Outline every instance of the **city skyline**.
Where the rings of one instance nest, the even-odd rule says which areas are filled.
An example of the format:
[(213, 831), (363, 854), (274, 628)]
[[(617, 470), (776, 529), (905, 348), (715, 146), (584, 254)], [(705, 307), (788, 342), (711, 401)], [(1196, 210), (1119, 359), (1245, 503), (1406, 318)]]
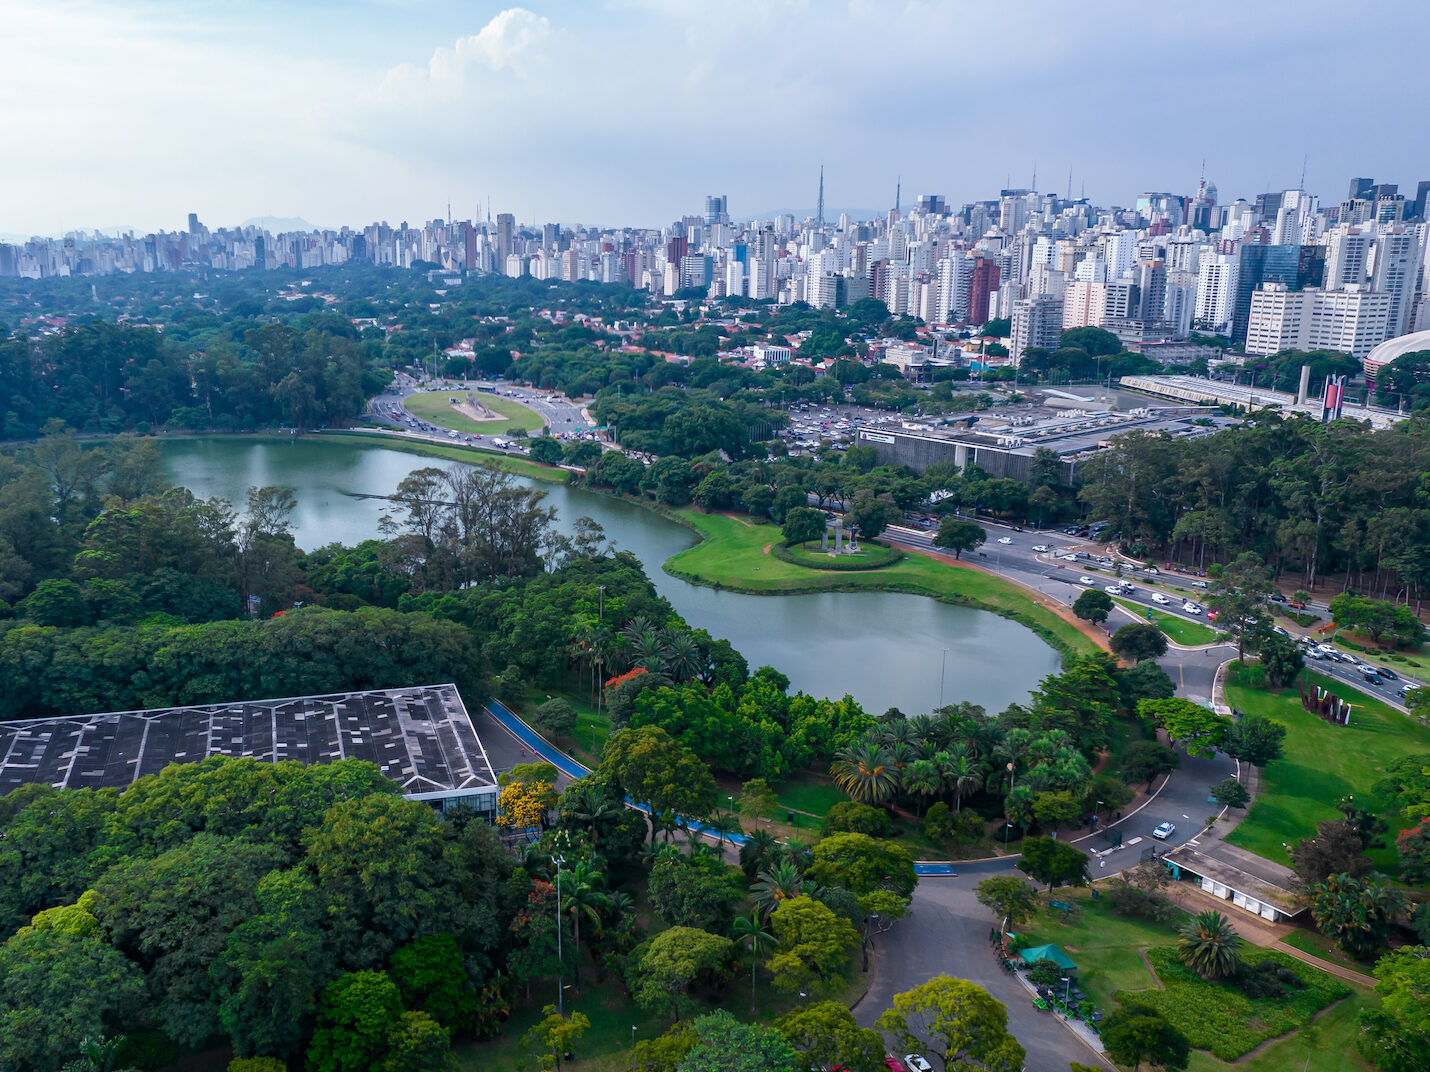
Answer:
[[(140, 233), (180, 227), (184, 211), (231, 225), (257, 216), (301, 217), (320, 227), (435, 217), (484, 218), (487, 204), (524, 222), (654, 227), (696, 210), (704, 191), (725, 190), (734, 218), (813, 208), (821, 163), (828, 205), (883, 208), (901, 179), (907, 198), (935, 192), (958, 204), (1007, 185), (1081, 194), (1100, 204), (1129, 204), (1141, 189), (1193, 191), (1203, 170), (1228, 199), (1302, 186), (1328, 200), (1342, 188), (1347, 167), (1407, 185), (1421, 168), (1402, 108), (1366, 108), (1349, 94), (1293, 102), (1287, 90), (1321, 83), (1312, 71), (1373, 72), (1381, 101), (1422, 99), (1427, 79), (1409, 52), (1430, 30), (1430, 12), (1386, 0), (1361, 10), (1368, 25), (1397, 25), (1394, 41), (1323, 33), (1332, 5), (1267, 3), (1253, 20), (1227, 2), (1145, 23), (1145, 12), (1121, 1), (1103, 4), (1101, 20), (1041, 1), (1000, 8), (862, 0), (835, 10), (807, 3), (706, 5), (678, 0), (614, 0), (608, 4), (534, 3), (524, 7), (428, 0), (246, 5), (240, 13), (216, 3), (13, 0), (0, 53), (0, 93), (25, 105), (0, 115), (0, 140), (30, 160), (0, 174), (0, 233), (23, 235), (130, 226)], [(1134, 28), (1131, 41), (1107, 33), (1107, 26)]]

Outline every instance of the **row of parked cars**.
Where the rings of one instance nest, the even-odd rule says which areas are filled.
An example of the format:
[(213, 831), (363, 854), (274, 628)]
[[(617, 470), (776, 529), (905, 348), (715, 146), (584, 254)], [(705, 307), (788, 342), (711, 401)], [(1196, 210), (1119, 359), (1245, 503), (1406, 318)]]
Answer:
[[(1298, 642), (1306, 659), (1319, 661), (1323, 660), (1341, 663), (1347, 663), (1362, 676), (1366, 683), (1374, 685), (1382, 685), (1389, 681), (1399, 681), (1399, 675), (1387, 668), (1371, 664), (1351, 655), (1339, 651), (1329, 644), (1313, 642), (1309, 637), (1302, 637)], [(1403, 697), (1420, 686), (1413, 683), (1401, 684), (1399, 691)]]

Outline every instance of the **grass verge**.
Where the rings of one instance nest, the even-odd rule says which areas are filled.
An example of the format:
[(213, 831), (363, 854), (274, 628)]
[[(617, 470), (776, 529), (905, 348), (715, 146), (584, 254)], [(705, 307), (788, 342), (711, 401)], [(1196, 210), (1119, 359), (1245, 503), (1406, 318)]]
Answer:
[[(1282, 757), (1260, 771), (1260, 788), (1245, 818), (1227, 835), (1228, 842), (1272, 860), (1289, 865), (1289, 854), (1284, 846), (1315, 834), (1317, 822), (1341, 817), (1335, 804), (1349, 794), (1368, 795), (1388, 763), (1405, 754), (1430, 752), (1430, 729), (1383, 703), (1324, 676), (1308, 672), (1308, 680), (1350, 700), (1354, 705), (1349, 726), (1334, 726), (1303, 710), (1296, 689), (1264, 690), (1244, 687), (1234, 671), (1228, 677), (1225, 702), (1249, 713), (1263, 715), (1287, 726)], [(1394, 870), (1395, 854), (1391, 848), (1370, 851), (1370, 858), (1384, 869)], [(1409, 821), (1391, 814), (1392, 829), (1386, 839), (1389, 845)]]
[(771, 553), (782, 561), (817, 570), (855, 571), (873, 569), (891, 565), (905, 557), (903, 552), (886, 544), (868, 540), (859, 545), (860, 550), (852, 553), (843, 553), (836, 557), (821, 548), (818, 543), (811, 541), (791, 547), (777, 542), (771, 547)]
[(671, 516), (695, 529), (703, 539), (693, 547), (668, 559), (664, 567), (669, 574), (698, 584), (756, 594), (786, 594), (823, 591), (891, 591), (925, 595), (951, 603), (992, 611), (1028, 626), (1063, 653), (1089, 653), (1099, 649), (1091, 638), (1025, 591), (993, 575), (974, 568), (964, 568), (922, 555), (910, 555), (892, 566), (853, 573), (822, 572), (779, 560), (764, 550), (781, 539), (780, 529), (772, 525), (757, 525), (742, 519), (687, 508), (671, 512)]
[(495, 434), (524, 435), (545, 425), (543, 418), (535, 411), (513, 400), (484, 394), (478, 400), (503, 419), (483, 421), (475, 420), (462, 413), (450, 402), (452, 398), (465, 398), (466, 390), (455, 389), (429, 392), (407, 396), (403, 402), (410, 413), (433, 424), (468, 434), (481, 435)]
[(1140, 619), (1146, 619), (1149, 609), (1151, 614), (1151, 621), (1172, 641), (1180, 645), (1190, 647), (1215, 643), (1222, 635), (1212, 627), (1199, 622), (1192, 622), (1169, 613), (1150, 608), (1138, 603), (1114, 597), (1114, 602), (1133, 613)]
[(317, 434), (343, 437), (366, 445), (377, 446), (423, 456), (456, 461), (499, 469), (536, 480), (565, 483), (570, 472), (557, 467), (543, 465), (521, 457), (514, 457), (499, 451), (464, 445), (434, 443), (397, 434), (341, 430), (327, 430)]

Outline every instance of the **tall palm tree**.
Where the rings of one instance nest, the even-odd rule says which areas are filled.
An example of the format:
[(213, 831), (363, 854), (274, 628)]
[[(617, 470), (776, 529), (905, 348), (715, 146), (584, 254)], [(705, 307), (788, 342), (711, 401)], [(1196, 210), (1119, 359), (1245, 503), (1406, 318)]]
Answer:
[(880, 742), (886, 746), (892, 746), (898, 744), (905, 744), (913, 747), (922, 737), (914, 720), (904, 718), (890, 721), (878, 727)]
[(903, 776), (903, 791), (914, 795), (916, 799), (916, 818), (921, 816), (923, 807), (928, 797), (938, 792), (942, 784), (939, 769), (936, 763), (928, 759), (917, 759), (909, 765)]
[(561, 871), (561, 908), (563, 913), (569, 914), (572, 920), (575, 951), (573, 966), (573, 983), (579, 991), (580, 985), (579, 967), (581, 950), (580, 925), (583, 915), (598, 926), (600, 921), (600, 910), (607, 905), (607, 895), (602, 889), (605, 883), (604, 876), (586, 860), (580, 860), (571, 871)]
[(717, 837), (717, 846), (723, 849), (723, 844), (726, 839), (734, 840), (731, 836), (739, 827), (739, 823), (733, 814), (729, 812), (716, 812), (702, 821), (707, 833), (715, 833)]
[(776, 941), (775, 937), (765, 929), (765, 924), (757, 914), (738, 917), (732, 923), (732, 936), (738, 944), (744, 940), (749, 940), (751, 955), (751, 1009), (753, 1014), (755, 1009), (756, 989), (756, 971), (760, 951), (774, 948)]
[(882, 804), (891, 798), (898, 789), (899, 777), (888, 753), (877, 744), (865, 742), (845, 747), (837, 753), (831, 766), (831, 773), (838, 788), (856, 802), (867, 804)]
[(961, 799), (964, 794), (971, 791), (975, 792), (983, 786), (984, 772), (980, 764), (969, 756), (965, 751), (950, 755), (944, 753), (945, 759), (941, 764), (941, 769), (946, 785), (954, 792), (956, 804), (956, 812), (961, 810)]
[(765, 867), (774, 856), (778, 846), (778, 841), (774, 834), (764, 829), (757, 829), (749, 835), (739, 849), (739, 862), (748, 879), (752, 879)]
[(646, 616), (638, 615), (629, 620), (621, 629), (620, 636), (631, 648), (635, 648), (646, 633), (654, 632), (655, 626)]
[(614, 925), (635, 911), (636, 903), (632, 895), (624, 891), (616, 891), (607, 895), (607, 902), (605, 906), (605, 914), (609, 922)]
[(612, 801), (599, 786), (588, 784), (571, 796), (569, 816), (587, 829), (592, 847), (598, 844), (601, 824), (623, 812), (623, 806)]
[(659, 634), (653, 630), (649, 630), (638, 638), (633, 647), (633, 658), (634, 664), (652, 673), (665, 671), (666, 648)]
[(1212, 980), (1223, 979), (1235, 974), (1240, 963), (1239, 948), (1242, 941), (1226, 917), (1212, 909), (1201, 913), (1183, 925), (1179, 933), (1178, 948), (1179, 956), (1185, 966), (1205, 979)]
[(594, 662), (596, 627), (589, 619), (582, 619), (573, 629), (568, 651), (577, 660), (579, 676), (589, 678), (588, 685), (594, 692)]
[(762, 915), (767, 916), (783, 901), (800, 896), (806, 889), (806, 883), (801, 871), (791, 862), (785, 860), (777, 863), (769, 869), (761, 871), (751, 889), (756, 906)]
[(677, 682), (686, 681), (698, 676), (701, 672), (703, 660), (701, 648), (691, 633), (686, 630), (677, 630), (669, 634), (666, 645), (668, 672)]

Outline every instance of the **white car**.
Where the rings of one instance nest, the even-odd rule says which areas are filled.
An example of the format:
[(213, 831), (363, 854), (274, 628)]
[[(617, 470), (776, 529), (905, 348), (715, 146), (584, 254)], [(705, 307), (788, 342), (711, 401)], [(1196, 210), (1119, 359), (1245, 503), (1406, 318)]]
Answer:
[(1061, 560), (1066, 561), (1073, 562), (1077, 561), (1077, 556), (1074, 554), (1066, 554), (1061, 556)]
[(1162, 605), (1167, 605), (1171, 602), (1168, 596), (1161, 593), (1153, 593), (1151, 599), (1156, 603)]
[(928, 1060), (922, 1055), (916, 1053), (904, 1054), (904, 1063), (909, 1072), (932, 1072), (932, 1067)]
[(1156, 575), (1160, 573), (1160, 571), (1157, 567), (1153, 566), (1147, 566), (1143, 568), (1146, 573)]
[(1044, 553), (1048, 552), (1049, 548), (1047, 545), (1040, 544), (1038, 545), (1034, 545), (1032, 549), (1037, 553)]
[(1104, 591), (1110, 595), (1116, 596), (1120, 596), (1124, 594), (1124, 589), (1119, 585), (1113, 585), (1104, 587)]
[(1153, 837), (1159, 840), (1164, 840), (1171, 836), (1175, 831), (1175, 825), (1171, 822), (1163, 822), (1156, 827), (1152, 833)]
[(1084, 575), (1078, 577), (1077, 583), (1089, 586), (1095, 585), (1095, 581), (1091, 577)]
[(1000, 537), (997, 541), (997, 543), (1005, 545), (1011, 545), (1013, 542), (1011, 538), (1006, 536), (1004, 537)]
[(1202, 607), (1194, 602), (1185, 602), (1182, 608), (1182, 612), (1195, 615), (1202, 613)]

